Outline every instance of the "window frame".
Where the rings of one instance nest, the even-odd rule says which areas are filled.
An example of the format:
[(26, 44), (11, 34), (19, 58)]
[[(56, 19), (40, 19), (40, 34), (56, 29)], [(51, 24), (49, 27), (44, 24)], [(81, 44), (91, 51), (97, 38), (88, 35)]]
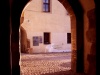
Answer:
[[(50, 44), (50, 32), (44, 32), (44, 44)], [(46, 38), (47, 37), (49, 38)]]
[[(43, 0), (43, 12), (50, 12), (50, 0), (48, 0), (48, 2), (45, 1), (47, 0)], [(48, 8), (46, 7), (48, 4)], [(44, 6), (45, 6), (45, 7), (44, 8)], [(46, 10), (47, 9), (49, 10)]]
[(67, 43), (70, 44), (71, 44), (71, 33), (67, 33)]

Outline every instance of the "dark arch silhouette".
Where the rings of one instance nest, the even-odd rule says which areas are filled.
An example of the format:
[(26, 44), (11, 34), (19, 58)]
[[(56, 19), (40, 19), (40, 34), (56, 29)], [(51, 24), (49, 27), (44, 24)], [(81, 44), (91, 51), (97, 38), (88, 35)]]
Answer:
[(77, 68), (76, 66), (76, 72), (84, 72), (84, 50), (83, 52), (84, 48), (84, 28), (83, 30), (84, 26), (83, 17), (83, 12), (84, 12), (82, 7), (78, 0), (73, 0), (75, 1), (71, 0), (68, 0), (69, 4), (71, 5), (76, 17), (76, 25), (77, 31), (76, 32), (77, 36), (76, 34), (77, 40), (77, 59), (76, 64)]
[[(1, 51), (4, 57), (0, 59), (2, 60), (1, 64), (4, 64), (2, 68), (3, 72), (2, 70), (3, 75), (20, 75), (20, 70), (19, 61), (20, 57), (19, 50), (19, 31), (20, 19), (21, 13), (26, 4), (30, 1), (28, 0), (8, 0), (4, 1), (2, 0), (3, 5), (1, 5), (1, 9), (2, 7), (3, 9), (0, 15), (1, 20), (0, 25), (1, 25), (0, 30), (0, 35), (1, 43), (0, 43), (2, 51)], [(64, 1), (64, 2), (68, 1), (72, 8), (75, 14), (76, 18), (76, 25), (77, 29), (76, 33), (77, 33), (76, 37), (77, 41), (77, 59), (76, 68), (77, 72), (84, 72), (84, 60), (83, 59), (84, 55), (83, 57), (84, 50), (83, 52), (84, 48), (84, 40), (83, 31), (84, 33), (83, 28), (83, 11), (81, 5), (78, 0), (59, 0), (60, 2)], [(4, 16), (1, 15), (3, 14)], [(3, 68), (4, 67), (6, 68)]]
[[(83, 53), (84, 48), (83, 50), (84, 46), (83, 40), (84, 42), (83, 38), (84, 40), (83, 35), (83, 12), (80, 4), (77, 0), (75, 1), (68, 0), (68, 1), (72, 8), (75, 14), (76, 18), (76, 25), (77, 31), (76, 29), (77, 36), (76, 34), (77, 39), (76, 37), (77, 41), (77, 46), (76, 44), (77, 48), (77, 60), (75, 66), (76, 64), (76, 71), (79, 72), (84, 72), (84, 68), (83, 65), (84, 67), (83, 55), (84, 51)], [(21, 14), (21, 13), (23, 9), (28, 2), (29, 1), (23, 1), (25, 2), (21, 1), (21, 2), (15, 0), (12, 5), (12, 45), (14, 45), (13, 40), (14, 36), (16, 39), (16, 44), (18, 40), (19, 39), (15, 37), (18, 37), (15, 35), (18, 35), (18, 32), (20, 20), (19, 21)], [(12, 48), (13, 52), (12, 50), (13, 54), (12, 52), (12, 58), (16, 59), (15, 58), (15, 57), (19, 55), (16, 54), (16, 56), (15, 55), (16, 52), (17, 54), (16, 50), (14, 51), (13, 49), (15, 48)], [(15, 64), (15, 61), (14, 63), (15, 59), (14, 61), (12, 59), (12, 62), (14, 62), (13, 64)], [(17, 5), (18, 3), (19, 5), (20, 6)], [(65, 0), (64, 2), (66, 2)], [(66, 9), (66, 6), (65, 7)]]
[[(76, 72), (77, 72), (79, 73), (84, 72), (84, 50), (83, 52), (84, 48), (84, 35), (83, 37), (84, 33), (84, 29), (82, 28), (84, 28), (83, 24), (84, 26), (83, 17), (83, 12), (84, 12), (82, 7), (78, 0), (73, 0), (75, 1), (71, 0), (64, 0), (66, 1), (59, 0), (65, 7), (67, 10), (67, 5), (66, 7), (67, 3), (68, 2), (72, 9), (69, 9), (68, 12), (71, 13), (72, 16), (74, 14), (75, 15), (76, 23), (76, 38), (77, 36), (76, 41), (77, 39), (76, 43), (76, 47), (77, 51), (76, 49), (77, 52), (75, 52), (76, 54), (76, 59), (77, 57), (76, 64), (74, 64), (72, 63), (73, 66), (76, 65)], [(65, 1), (66, 4), (64, 4)], [(73, 26), (72, 24), (71, 28)], [(70, 18), (73, 19), (75, 18)], [(73, 13), (72, 11), (73, 9)]]
[(12, 70), (11, 72), (12, 74), (13, 75), (20, 75), (20, 67), (19, 63), (20, 59), (19, 46), (19, 32), (20, 22), (20, 18), (22, 11), (27, 3), (30, 1), (28, 0), (13, 0), (11, 6), (11, 25), (12, 29), (11, 38), (11, 47), (12, 57), (11, 55), (12, 59), (12, 68), (11, 66)]

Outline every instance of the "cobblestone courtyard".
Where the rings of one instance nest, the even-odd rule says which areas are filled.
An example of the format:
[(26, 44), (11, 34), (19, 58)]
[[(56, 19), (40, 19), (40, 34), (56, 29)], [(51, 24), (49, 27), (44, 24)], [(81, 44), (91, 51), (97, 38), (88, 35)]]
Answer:
[(21, 54), (21, 60), (20, 64), (21, 70), (21, 75), (71, 75), (66, 71), (69, 71), (71, 68), (71, 53), (50, 53), (48, 54)]

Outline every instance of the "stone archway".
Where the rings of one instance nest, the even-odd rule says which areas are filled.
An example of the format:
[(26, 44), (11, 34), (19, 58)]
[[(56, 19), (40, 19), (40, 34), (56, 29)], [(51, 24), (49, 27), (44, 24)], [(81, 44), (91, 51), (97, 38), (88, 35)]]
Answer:
[[(80, 13), (82, 12), (78, 12), (76, 9), (76, 12), (75, 11), (75, 9), (73, 13), (73, 11), (71, 7), (72, 6), (75, 7), (74, 6), (76, 5), (73, 6), (73, 4), (73, 2), (71, 6), (70, 4), (72, 3), (69, 4), (70, 1), (67, 2), (66, 0), (59, 0), (64, 6), (69, 13), (70, 13), (71, 19), (71, 28), (72, 36), (71, 34), (72, 38), (71, 37), (72, 41), (72, 61), (71, 63), (72, 67), (71, 67), (73, 72), (75, 72), (79, 70), (79, 72), (83, 72), (84, 71), (83, 68), (83, 64), (84, 66), (83, 61), (83, 33), (81, 34), (79, 33), (83, 32), (83, 22), (82, 18), (81, 20), (79, 19), (83, 17), (75, 17), (79, 14), (77, 13)], [(19, 48), (19, 37), (17, 37), (15, 36), (19, 36), (19, 28), (20, 22), (19, 18), (20, 20), (21, 13), (26, 4), (30, 1), (26, 0), (24, 0), (18, 1), (18, 0), (14, 0), (13, 4), (12, 5), (13, 9), (12, 7), (12, 16), (11, 14), (12, 18), (12, 40), (11, 39), (12, 46), (14, 45), (17, 47), (12, 47), (12, 70), (13, 74), (16, 74), (17, 71), (16, 70), (20, 69), (18, 68), (19, 66), (19, 56), (18, 58), (19, 54), (19, 50), (18, 52)], [(81, 57), (77, 59), (76, 59), (77, 57)], [(15, 4), (19, 4), (19, 6), (17, 5)], [(81, 27), (79, 25), (81, 24)], [(81, 70), (78, 69), (82, 68), (81, 69)], [(81, 10), (80, 6), (79, 7)], [(80, 22), (78, 21), (81, 21), (81, 23)], [(75, 13), (76, 13), (76, 14), (73, 14)], [(80, 61), (81, 59), (81, 63)], [(79, 29), (80, 28), (82, 29)]]
[[(60, 0), (59, 0), (60, 2), (66, 9), (69, 13), (71, 20), (71, 33), (72, 39), (71, 37), (72, 42), (71, 40), (72, 48), (72, 56), (71, 61), (72, 59), (71, 64), (71, 70), (74, 72), (76, 72), (76, 49), (77, 51), (76, 44), (76, 18), (74, 13), (73, 10), (70, 5), (67, 1), (63, 1), (63, 2)], [(23, 11), (20, 19), (21, 23), (23, 22), (24, 16), (23, 17), (24, 13)], [(27, 6), (27, 5), (26, 4), (26, 6)]]
[(70, 13), (71, 21), (71, 31), (72, 35), (70, 36), (72, 36), (71, 41), (72, 39), (72, 56), (71, 60), (72, 60), (71, 64), (72, 72), (83, 73), (84, 71), (84, 31), (83, 16), (83, 9), (79, 1), (75, 0), (77, 1), (69, 0), (59, 0), (64, 6), (69, 13)]
[(71, 70), (74, 72), (76, 72), (76, 49), (77, 51), (76, 42), (76, 18), (72, 8), (70, 4), (65, 0), (59, 0), (61, 4), (62, 2), (63, 5), (69, 13), (70, 14), (71, 22), (71, 38), (72, 50), (71, 63)]
[[(73, 36), (72, 34), (73, 37), (72, 40), (73, 41), (72, 46), (73, 50), (72, 51), (72, 71), (75, 72), (80, 73), (84, 73), (84, 28), (83, 15), (84, 11), (83, 13), (83, 9), (79, 1), (77, 0), (76, 1), (70, 0), (65, 1), (67, 0), (63, 0), (64, 1), (62, 2), (66, 9), (69, 7), (67, 7), (68, 3), (67, 5), (68, 2), (70, 4), (69, 8), (70, 6), (69, 13), (70, 11), (73, 16), (71, 18), (71, 26)], [(59, 0), (61, 1), (63, 1), (61, 0)], [(71, 8), (72, 6), (72, 10)]]

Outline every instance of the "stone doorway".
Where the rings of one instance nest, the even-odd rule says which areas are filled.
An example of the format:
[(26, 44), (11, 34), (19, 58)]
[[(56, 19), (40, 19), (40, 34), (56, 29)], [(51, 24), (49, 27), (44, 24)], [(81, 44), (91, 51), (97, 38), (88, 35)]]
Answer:
[[(77, 54), (76, 51), (77, 53), (77, 49), (76, 45), (77, 47), (76, 36), (76, 18), (74, 13), (68, 2), (64, 1), (63, 3), (61, 2), (64, 6), (66, 9), (66, 11), (67, 9), (70, 14), (71, 20), (71, 37), (72, 35), (71, 40), (72, 48), (71, 61), (71, 70), (74, 72), (76, 72), (76, 64), (77, 58), (76, 60), (77, 56), (76, 58)], [(21, 17), (20, 19), (22, 24), (24, 17)], [(65, 2), (65, 3), (64, 4), (64, 2)], [(66, 7), (66, 5), (67, 5), (67, 6)]]

